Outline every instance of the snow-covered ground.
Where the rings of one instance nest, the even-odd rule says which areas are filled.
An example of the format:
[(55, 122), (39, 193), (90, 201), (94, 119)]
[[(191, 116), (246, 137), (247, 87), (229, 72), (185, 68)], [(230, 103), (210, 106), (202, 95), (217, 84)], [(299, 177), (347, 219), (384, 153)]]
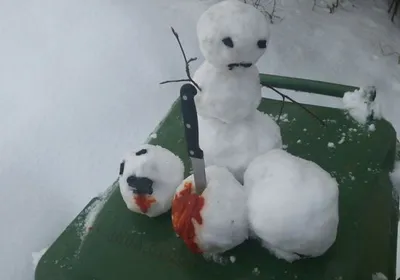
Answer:
[[(88, 0), (84, 1), (74, 0), (2, 0), (0, 10), (0, 221), (0, 279), (27, 280), (33, 279), (32, 252), (39, 252), (48, 246), (91, 198), (101, 192), (117, 177), (120, 158), (128, 150), (141, 144), (163, 116), (178, 95), (179, 84), (159, 86), (159, 82), (167, 79), (184, 78), (184, 67), (180, 52), (170, 30), (171, 24), (176, 29), (189, 56), (197, 56), (201, 59), (193, 65), (193, 70), (202, 60), (196, 41), (195, 26), (198, 17), (214, 0)], [(400, 114), (397, 109), (400, 105), (400, 66), (395, 56), (382, 56), (380, 45), (388, 46), (400, 53), (400, 26), (388, 20), (386, 0), (353, 0), (354, 6), (340, 7), (332, 14), (317, 8), (312, 12), (313, 0), (279, 0), (277, 14), (284, 19), (273, 25), (271, 41), (267, 52), (258, 64), (261, 72), (315, 79), (361, 86), (373, 84), (378, 88), (378, 100), (381, 104), (385, 117), (392, 121), (396, 129), (400, 132)], [(340, 100), (295, 93), (296, 100), (341, 107)]]

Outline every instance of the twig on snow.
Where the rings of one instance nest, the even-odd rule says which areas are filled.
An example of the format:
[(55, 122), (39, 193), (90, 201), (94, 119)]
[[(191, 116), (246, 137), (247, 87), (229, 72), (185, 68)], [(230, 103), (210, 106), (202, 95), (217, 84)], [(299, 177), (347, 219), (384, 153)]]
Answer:
[[(296, 101), (290, 97), (284, 94), (273, 87), (267, 85), (266, 87), (270, 88), (272, 90), (278, 94), (283, 98), (283, 102), (284, 101), (286, 97), (287, 99), (301, 107), (301, 108), (307, 112), (317, 120), (324, 126), (326, 126), (325, 122), (312, 112), (304, 106)], [(281, 113), (283, 109), (283, 105), (281, 108)], [(279, 121), (280, 116), (280, 114), (278, 119)]]
[(197, 83), (193, 80), (190, 74), (190, 69), (189, 67), (191, 62), (192, 62), (198, 59), (195, 57), (188, 60), (180, 40), (179, 37), (178, 33), (175, 31), (173, 27), (171, 27), (171, 29), (178, 43), (183, 57), (185, 62), (185, 70), (188, 78), (186, 79), (170, 80), (161, 82), (160, 84), (163, 84), (177, 82), (191, 82), (200, 92), (201, 90), (201, 89)]

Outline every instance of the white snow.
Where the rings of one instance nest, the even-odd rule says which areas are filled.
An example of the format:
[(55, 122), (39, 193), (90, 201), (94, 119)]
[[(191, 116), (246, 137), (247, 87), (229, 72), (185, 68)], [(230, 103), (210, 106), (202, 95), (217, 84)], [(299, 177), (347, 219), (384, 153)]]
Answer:
[[(119, 177), (119, 189), (128, 209), (134, 212), (144, 214), (150, 217), (156, 217), (168, 211), (171, 207), (172, 200), (176, 190), (184, 178), (184, 166), (182, 160), (172, 152), (167, 149), (157, 145), (144, 144), (137, 148), (137, 149), (126, 154), (122, 161), (122, 173)], [(139, 181), (143, 179), (152, 181), (151, 194), (147, 188), (142, 190)], [(149, 207), (141, 208), (141, 204), (137, 199), (145, 200), (150, 202)]]
[(47, 247), (45, 248), (44, 248), (37, 252), (33, 252), (32, 255), (32, 261), (33, 269), (35, 269), (38, 263), (41, 258), (46, 252), (48, 249), (48, 247)]
[(371, 124), (368, 126), (368, 130), (371, 132), (375, 131), (376, 129), (376, 128), (375, 124)]
[[(197, 69), (196, 63), (202, 62), (195, 31), (198, 17), (214, 0), (160, 0), (148, 1), (66, 0), (52, 1), (2, 0), (0, 12), (0, 152), (1, 214), (0, 223), (5, 226), (0, 233), (0, 279), (33, 280), (33, 274), (31, 254), (51, 244), (88, 201), (112, 183), (117, 175), (120, 155), (143, 142), (162, 118), (179, 93), (179, 84), (157, 85), (162, 80), (185, 78), (182, 57), (176, 42), (171, 33), (170, 26), (174, 27), (179, 34), (188, 56), (198, 56), (199, 62), (193, 62), (191, 69)], [(268, 51), (257, 64), (259, 72), (321, 80), (358, 86), (372, 84), (377, 87), (377, 97), (385, 117), (400, 131), (400, 96), (398, 92), (400, 82), (398, 56), (382, 55), (380, 45), (400, 52), (399, 20), (392, 24), (387, 17), (387, 1), (381, 0), (352, 1), (357, 7), (338, 8), (332, 15), (321, 9), (311, 10), (311, 2), (277, 0), (277, 15), (284, 18), (271, 26), (271, 36)], [(297, 101), (342, 108), (342, 99), (283, 91)], [(281, 99), (276, 93), (263, 88), (263, 96)]]
[(393, 185), (400, 194), (400, 161), (396, 161), (394, 167), (393, 171), (390, 174), (390, 178)]
[[(222, 253), (239, 245), (248, 238), (248, 225), (246, 201), (246, 194), (241, 184), (234, 178), (233, 174), (229, 172), (227, 168), (215, 166), (206, 167), (207, 186), (201, 196), (204, 198), (204, 205), (200, 213), (202, 218), (202, 224), (199, 224), (196, 219), (192, 219), (185, 222), (185, 228), (189, 223), (193, 223), (195, 231), (195, 242), (202, 252), (215, 254)], [(192, 182), (191, 192), (195, 193), (194, 177), (190, 174), (176, 190), (177, 196), (173, 199), (175, 200), (181, 196), (181, 192), (184, 188), (186, 182)], [(177, 213), (173, 207), (172, 212), (172, 217), (183, 213)]]
[(249, 221), (251, 230), (261, 239), (262, 245), (279, 258), (291, 262), (299, 259), (299, 254), (315, 257), (324, 254), (336, 240), (337, 228), (339, 220), (338, 211), (338, 197), (339, 193), (337, 181), (327, 172), (313, 162), (294, 156), (281, 149), (275, 149), (254, 159), (246, 170), (244, 178), (244, 184), (249, 196), (248, 201)]
[(243, 183), (243, 175), (248, 165), (254, 158), (254, 157), (271, 149), (282, 147), (282, 140), (280, 132), (280, 128), (269, 116), (258, 111), (255, 112), (243, 120), (230, 124), (223, 123), (215, 119), (204, 118), (199, 115), (199, 132), (200, 145), (204, 152), (205, 162), (207, 166), (213, 165), (224, 166), (228, 168), (235, 176), (238, 181)]
[(379, 272), (376, 273), (372, 275), (372, 280), (387, 280), (387, 278), (383, 273)]
[(346, 92), (343, 97), (344, 107), (355, 120), (364, 125), (367, 121), (369, 116), (373, 116), (374, 119), (381, 119), (381, 114), (379, 104), (373, 101), (369, 101), (369, 96), (371, 93), (371, 88), (367, 87), (368, 88), (361, 88), (352, 92)]
[(329, 147), (327, 148), (335, 148), (336, 147), (334, 143), (332, 142), (328, 142), (327, 146)]

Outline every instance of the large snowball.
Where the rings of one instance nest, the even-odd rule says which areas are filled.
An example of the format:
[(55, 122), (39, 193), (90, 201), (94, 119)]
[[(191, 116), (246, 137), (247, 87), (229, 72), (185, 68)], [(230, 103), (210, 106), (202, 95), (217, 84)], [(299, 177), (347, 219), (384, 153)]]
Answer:
[(310, 257), (318, 257), (327, 251), (334, 242), (336, 238), (339, 219), (338, 212), (338, 183), (327, 172), (314, 163), (294, 156), (283, 150), (273, 150), (258, 157), (249, 165), (244, 177), (244, 183), (249, 196), (248, 203), (250, 228), (261, 240), (264, 246), (277, 256), (290, 262), (299, 259), (301, 254)]
[[(184, 177), (184, 165), (180, 158), (168, 150), (160, 146), (145, 144), (140, 147), (136, 150), (127, 154), (122, 161), (119, 179), (119, 186), (122, 197), (128, 209), (134, 212), (146, 215), (150, 217), (156, 217), (168, 211), (171, 207), (173, 197), (176, 189), (181, 183)], [(145, 179), (153, 180), (152, 189), (152, 194), (141, 194), (135, 193), (133, 187), (127, 183), (132, 175), (140, 180)]]
[(193, 253), (221, 253), (237, 246), (247, 239), (248, 235), (248, 227), (246, 197), (243, 187), (226, 168), (214, 166), (206, 167), (207, 187), (201, 196), (195, 193), (196, 188), (193, 175), (191, 175), (183, 181), (181, 185), (177, 188), (172, 207), (172, 220), (174, 229), (179, 236)]
[[(201, 15), (197, 25), (197, 32), (200, 49), (206, 60), (218, 68), (226, 68), (228, 64), (244, 62), (247, 63), (256, 63), (266, 50), (258, 41), (266, 40), (268, 45), (269, 35), (269, 23), (261, 12), (251, 5), (235, 0), (226, 0), (218, 3), (212, 6)], [(228, 37), (234, 45), (231, 47), (227, 46), (222, 40), (229, 41)]]

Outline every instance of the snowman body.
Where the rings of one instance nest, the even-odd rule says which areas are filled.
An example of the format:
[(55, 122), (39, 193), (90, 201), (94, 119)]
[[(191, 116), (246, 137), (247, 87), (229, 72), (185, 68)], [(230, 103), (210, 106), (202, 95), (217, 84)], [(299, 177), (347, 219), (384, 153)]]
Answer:
[(244, 176), (244, 186), (248, 195), (248, 204), (250, 232), (262, 241), (263, 246), (278, 257), (289, 262), (295, 261), (303, 257), (316, 257), (325, 253), (336, 240), (337, 230), (339, 220), (338, 211), (338, 185), (335, 179), (327, 172), (313, 162), (294, 156), (281, 149), (274, 149), (254, 159), (250, 164)]
[(214, 5), (202, 14), (197, 25), (197, 32), (200, 49), (205, 59), (203, 63), (194, 74), (193, 79), (201, 89), (196, 95), (195, 100), (199, 123), (200, 146), (204, 152), (206, 165), (213, 165), (226, 166), (235, 176), (242, 183), (244, 171), (252, 158), (260, 154), (268, 151), (273, 148), (280, 148), (282, 144), (279, 126), (267, 115), (263, 114), (257, 110), (262, 98), (259, 72), (255, 64), (265, 52), (269, 39), (269, 28), (268, 23), (263, 14), (251, 5), (235, 0), (227, 0)]
[(267, 115), (257, 110), (255, 110), (246, 117), (234, 123), (224, 123), (219, 120), (210, 118), (205, 118), (201, 116), (198, 118), (200, 134), (199, 135), (200, 145), (205, 152), (204, 157), (206, 166), (212, 165), (223, 166), (228, 168), (239, 182), (243, 184), (243, 176), (248, 165), (254, 158), (263, 153), (275, 148), (282, 148), (282, 143), (280, 129), (278, 125)]

